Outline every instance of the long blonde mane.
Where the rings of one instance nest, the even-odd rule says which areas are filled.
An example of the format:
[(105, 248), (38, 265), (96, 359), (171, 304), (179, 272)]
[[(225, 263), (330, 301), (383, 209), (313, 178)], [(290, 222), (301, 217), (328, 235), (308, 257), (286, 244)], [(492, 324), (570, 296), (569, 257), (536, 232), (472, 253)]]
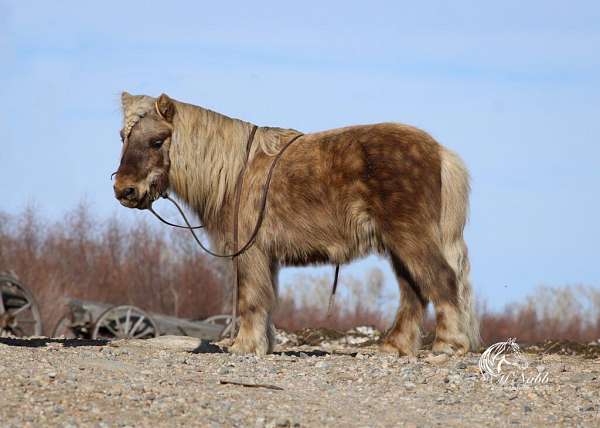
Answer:
[[(237, 177), (245, 161), (247, 140), (253, 125), (248, 122), (232, 118), (201, 107), (173, 100), (176, 108), (173, 124), (174, 129), (169, 153), (171, 161), (170, 186), (191, 206), (201, 213), (204, 221), (208, 221), (216, 216), (228, 197), (233, 194)], [(281, 145), (290, 137), (297, 134), (296, 130), (268, 127), (260, 127), (256, 133), (250, 156), (250, 160), (259, 152), (271, 156), (278, 152)], [(122, 98), (123, 116), (123, 132), (126, 136), (138, 121), (154, 109), (156, 98), (143, 95), (136, 96), (124, 94)]]

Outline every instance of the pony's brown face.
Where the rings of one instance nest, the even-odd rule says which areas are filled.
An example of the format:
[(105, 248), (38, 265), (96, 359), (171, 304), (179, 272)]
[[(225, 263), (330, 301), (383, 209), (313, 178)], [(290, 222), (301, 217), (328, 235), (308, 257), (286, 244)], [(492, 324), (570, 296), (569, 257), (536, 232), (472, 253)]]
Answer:
[(126, 136), (127, 128), (121, 129), (121, 136), (123, 143), (121, 162), (115, 176), (114, 190), (115, 196), (121, 204), (129, 208), (147, 209), (169, 186), (169, 173), (170, 165), (169, 150), (173, 128), (169, 119), (172, 119), (172, 104), (164, 94), (158, 101), (155, 108), (148, 112), (135, 123)]

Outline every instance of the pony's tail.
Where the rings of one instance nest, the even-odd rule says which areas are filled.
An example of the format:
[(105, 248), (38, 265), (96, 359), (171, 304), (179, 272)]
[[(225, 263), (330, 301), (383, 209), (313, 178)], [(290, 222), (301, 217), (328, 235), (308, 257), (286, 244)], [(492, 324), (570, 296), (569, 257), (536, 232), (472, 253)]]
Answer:
[(463, 237), (464, 228), (467, 220), (470, 188), (468, 171), (460, 158), (454, 152), (442, 147), (441, 156), (441, 215), (440, 224), (443, 252), (447, 262), (454, 270), (457, 280), (460, 315), (460, 327), (462, 332), (466, 334), (469, 340), (471, 350), (477, 351), (481, 344), (479, 329), (479, 322), (475, 308), (475, 300), (469, 280), (470, 266), (467, 247)]

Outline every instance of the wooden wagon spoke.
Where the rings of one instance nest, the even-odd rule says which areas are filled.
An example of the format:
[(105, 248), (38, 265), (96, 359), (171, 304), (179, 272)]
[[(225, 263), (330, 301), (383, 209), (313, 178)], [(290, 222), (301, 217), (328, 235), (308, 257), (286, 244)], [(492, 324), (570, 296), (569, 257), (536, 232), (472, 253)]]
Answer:
[(148, 326), (142, 332), (137, 334), (132, 337), (134, 338), (141, 338), (153, 332), (153, 330), (152, 328)]
[(5, 313), (4, 298), (0, 288), (0, 314), (1, 314)]
[[(121, 331), (122, 329), (122, 325), (120, 321), (119, 316), (116, 316), (114, 319), (115, 323), (115, 327), (117, 331)], [(108, 324), (108, 323), (109, 322), (105, 323)]]
[(20, 313), (30, 308), (31, 306), (31, 302), (27, 302), (26, 304), (15, 310), (9, 311), (12, 316), (15, 316)]
[(129, 333), (130, 322), (132, 309), (130, 308), (129, 308), (126, 313), (125, 327), (124, 332), (127, 336)]
[(140, 327), (145, 320), (145, 317), (142, 315), (140, 315), (138, 320), (137, 321), (133, 326), (129, 332), (132, 335), (136, 334), (135, 333)]
[(107, 329), (110, 332), (116, 337), (117, 337), (121, 334), (119, 332), (114, 330), (110, 325), (111, 324), (106, 324), (102, 326)]

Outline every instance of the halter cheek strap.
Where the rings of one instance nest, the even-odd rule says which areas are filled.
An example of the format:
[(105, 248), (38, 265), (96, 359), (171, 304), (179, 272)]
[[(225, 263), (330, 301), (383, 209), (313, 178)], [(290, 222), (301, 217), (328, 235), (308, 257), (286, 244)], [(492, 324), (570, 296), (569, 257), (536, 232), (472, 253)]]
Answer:
[(166, 119), (165, 117), (160, 110), (158, 104), (158, 99), (156, 99), (154, 103), (155, 109), (157, 113), (162, 119), (166, 121)]

